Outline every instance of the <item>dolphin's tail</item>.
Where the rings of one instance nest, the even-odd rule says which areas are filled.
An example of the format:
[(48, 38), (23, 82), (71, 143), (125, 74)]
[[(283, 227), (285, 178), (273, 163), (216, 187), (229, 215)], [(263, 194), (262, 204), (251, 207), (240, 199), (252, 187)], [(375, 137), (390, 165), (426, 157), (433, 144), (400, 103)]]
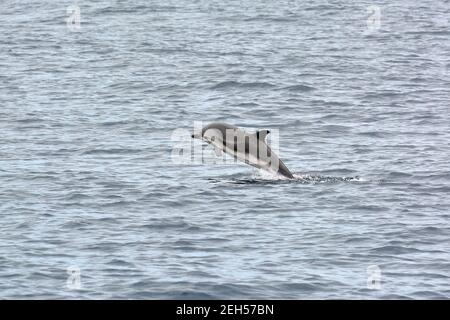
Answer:
[(269, 157), (271, 158), (270, 160), (269, 167), (274, 171), (290, 179), (294, 179), (294, 176), (286, 166), (282, 160), (273, 152), (269, 146), (267, 146), (268, 152)]
[(279, 164), (278, 173), (279, 173), (288, 178), (293, 179), (294, 177), (293, 175), (280, 158), (279, 160)]

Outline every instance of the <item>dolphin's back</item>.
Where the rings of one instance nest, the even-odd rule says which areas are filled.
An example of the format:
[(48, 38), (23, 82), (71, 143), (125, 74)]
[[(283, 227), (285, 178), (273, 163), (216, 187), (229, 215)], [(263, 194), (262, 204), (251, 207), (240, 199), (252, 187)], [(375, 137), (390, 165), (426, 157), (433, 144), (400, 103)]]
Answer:
[(213, 129), (217, 130), (221, 132), (223, 137), (226, 137), (226, 131), (231, 129), (232, 130), (240, 130), (238, 127), (224, 123), (212, 123), (202, 128), (202, 136), (204, 136), (205, 132), (211, 129)]

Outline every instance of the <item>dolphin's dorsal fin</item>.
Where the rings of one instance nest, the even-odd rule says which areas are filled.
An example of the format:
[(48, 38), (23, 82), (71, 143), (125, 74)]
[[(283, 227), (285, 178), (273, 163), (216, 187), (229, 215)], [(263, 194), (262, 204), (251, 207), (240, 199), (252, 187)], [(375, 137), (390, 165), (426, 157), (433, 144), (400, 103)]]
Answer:
[(256, 135), (257, 139), (264, 141), (265, 141), (266, 137), (270, 132), (269, 130), (260, 130), (256, 132)]

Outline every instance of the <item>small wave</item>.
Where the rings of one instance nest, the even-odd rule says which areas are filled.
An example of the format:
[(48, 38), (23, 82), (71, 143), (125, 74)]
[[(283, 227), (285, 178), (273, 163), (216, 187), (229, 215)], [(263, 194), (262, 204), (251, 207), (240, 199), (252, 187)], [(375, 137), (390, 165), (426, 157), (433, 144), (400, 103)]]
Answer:
[(89, 222), (79, 219), (77, 220), (73, 220), (66, 222), (62, 225), (62, 228), (69, 229), (74, 230), (72, 229), (77, 229), (85, 227), (89, 225)]
[(298, 84), (296, 85), (294, 85), (283, 88), (284, 89), (293, 92), (306, 92), (315, 90), (316, 88), (310, 86)]
[(295, 292), (311, 292), (315, 291), (319, 289), (316, 285), (309, 283), (286, 283), (281, 286), (281, 289), (285, 291), (286, 292), (290, 292), (294, 291)]
[(127, 148), (122, 149), (116, 148), (118, 149), (92, 149), (84, 152), (82, 153), (86, 155), (105, 154), (124, 154), (137, 153), (141, 152), (141, 150), (135, 149), (125, 149)]
[(257, 21), (268, 22), (276, 22), (280, 23), (287, 22), (292, 22), (296, 21), (296, 18), (292, 17), (271, 16), (269, 16), (271, 15), (257, 15), (259, 16), (250, 17), (243, 20), (246, 22), (253, 22)]
[(448, 299), (448, 296), (441, 294), (437, 292), (426, 290), (422, 291), (417, 291), (412, 293), (413, 296), (418, 298), (421, 299)]
[(388, 174), (388, 178), (392, 179), (393, 178), (407, 178), (412, 177), (412, 175), (408, 173), (404, 172), (401, 172), (393, 171)]
[(90, 196), (83, 193), (75, 192), (73, 192), (69, 194), (67, 198), (68, 201), (72, 201), (88, 199), (90, 198)]
[(135, 265), (134, 264), (124, 260), (116, 258), (114, 258), (107, 263), (109, 265), (111, 265), (117, 267), (135, 267)]
[(260, 105), (256, 103), (252, 102), (242, 102), (244, 103), (240, 103), (235, 106), (239, 106), (237, 107), (253, 108), (260, 107)]
[(115, 121), (107, 121), (100, 123), (100, 125), (105, 126), (113, 126), (126, 125), (130, 123), (129, 121), (123, 120), (119, 120)]
[(179, 230), (184, 229), (189, 229), (192, 225), (186, 222), (182, 221), (160, 221), (158, 222), (153, 222), (142, 225), (141, 228), (143, 228), (161, 231), (162, 230), (171, 229), (175, 229)]
[(39, 122), (43, 122), (46, 120), (39, 118), (26, 118), (22, 119), (19, 119), (15, 121), (18, 123), (26, 124)]
[(212, 90), (230, 89), (234, 89), (239, 88), (246, 89), (250, 88), (255, 89), (261, 89), (274, 87), (275, 86), (271, 84), (266, 82), (247, 82), (229, 81), (225, 81), (217, 84), (211, 87)]
[(374, 131), (365, 131), (367, 132), (362, 132), (356, 133), (359, 135), (369, 137), (378, 138), (382, 138), (388, 136), (389, 133), (388, 132)]
[(329, 124), (331, 125), (325, 125), (321, 127), (321, 130), (330, 134), (337, 133), (346, 133), (350, 131), (351, 131), (351, 127), (342, 125)]
[(422, 235), (427, 236), (431, 234), (435, 235), (445, 235), (450, 234), (450, 228), (440, 227), (431, 226), (427, 226), (425, 227), (416, 229), (415, 232), (418, 235)]
[(371, 249), (372, 252), (374, 252), (382, 254), (395, 254), (395, 255), (412, 253), (419, 252), (420, 252), (420, 250), (415, 248), (397, 245), (387, 245), (383, 246)]
[(315, 172), (315, 174), (311, 173), (309, 175), (317, 176), (324, 175), (328, 176), (329, 175), (350, 175), (355, 173), (356, 171), (351, 169), (343, 168), (334, 168), (336, 169), (323, 170), (319, 172)]

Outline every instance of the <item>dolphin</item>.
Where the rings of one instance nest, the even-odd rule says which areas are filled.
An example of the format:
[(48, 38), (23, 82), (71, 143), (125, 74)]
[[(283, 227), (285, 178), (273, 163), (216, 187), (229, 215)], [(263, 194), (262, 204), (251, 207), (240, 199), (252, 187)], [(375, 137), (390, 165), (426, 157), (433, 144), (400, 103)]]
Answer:
[(271, 149), (265, 142), (266, 136), (271, 132), (268, 130), (260, 130), (254, 133), (248, 133), (238, 127), (224, 123), (212, 123), (202, 128), (201, 132), (194, 132), (192, 138), (201, 139), (212, 145), (217, 149), (222, 151), (245, 163), (260, 169), (264, 169), (270, 171), (278, 173), (290, 179), (294, 179), (293, 175), (278, 156)]

